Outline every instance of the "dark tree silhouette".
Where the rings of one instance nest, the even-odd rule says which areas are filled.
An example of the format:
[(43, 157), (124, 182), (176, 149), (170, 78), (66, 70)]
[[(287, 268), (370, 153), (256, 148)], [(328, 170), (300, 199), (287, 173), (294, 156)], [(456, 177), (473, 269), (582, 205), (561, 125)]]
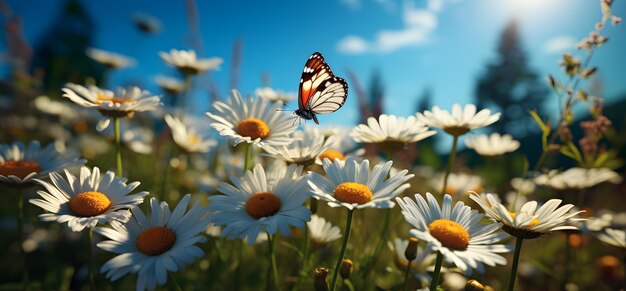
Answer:
[(486, 71), (478, 80), (475, 92), (475, 97), (479, 108), (491, 108), (502, 113), (500, 121), (491, 126), (494, 131), (511, 134), (517, 137), (522, 137), (537, 130), (528, 113), (529, 110), (536, 110), (541, 114), (543, 102), (548, 94), (548, 89), (536, 72), (529, 67), (527, 54), (524, 50), (519, 34), (517, 21), (510, 21), (501, 35), (497, 50), (498, 56), (492, 63), (487, 65)]
[(43, 86), (51, 95), (58, 95), (61, 87), (67, 82), (84, 83), (87, 77), (93, 77), (97, 84), (101, 83), (105, 69), (89, 58), (84, 51), (91, 46), (94, 33), (94, 26), (90, 17), (78, 0), (69, 0), (65, 4), (60, 14), (36, 46), (32, 67), (34, 71), (44, 71)]

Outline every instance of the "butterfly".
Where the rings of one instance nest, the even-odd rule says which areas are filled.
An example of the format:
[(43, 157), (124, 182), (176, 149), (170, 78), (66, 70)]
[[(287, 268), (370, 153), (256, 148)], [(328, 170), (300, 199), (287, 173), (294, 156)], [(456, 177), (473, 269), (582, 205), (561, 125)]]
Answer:
[(298, 109), (295, 110), (295, 115), (306, 120), (312, 120), (317, 124), (319, 124), (316, 114), (326, 114), (336, 111), (343, 106), (346, 100), (348, 92), (348, 86), (345, 79), (335, 76), (332, 72), (321, 53), (315, 52), (310, 56), (305, 65), (300, 80), (298, 95)]

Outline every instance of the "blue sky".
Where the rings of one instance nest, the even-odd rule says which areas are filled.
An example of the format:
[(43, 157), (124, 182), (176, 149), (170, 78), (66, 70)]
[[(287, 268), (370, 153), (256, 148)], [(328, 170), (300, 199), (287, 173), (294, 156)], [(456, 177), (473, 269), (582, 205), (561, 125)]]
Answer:
[[(405, 116), (413, 113), (417, 98), (426, 87), (432, 90), (434, 104), (448, 109), (455, 101), (464, 104), (472, 102), (475, 81), (483, 71), (486, 63), (493, 59), (497, 40), (506, 23), (513, 18), (519, 20), (524, 47), (530, 55), (532, 66), (543, 75), (550, 73), (563, 77), (557, 63), (560, 53), (587, 35), (601, 15), (597, 0), (438, 0), (416, 1), (370, 0), (331, 0), (314, 2), (294, 1), (197, 1), (203, 50), (198, 53), (204, 57), (220, 56), (225, 60), (221, 70), (211, 74), (223, 95), (228, 92), (233, 42), (240, 38), (244, 41), (239, 89), (248, 94), (261, 85), (262, 75), (267, 72), (271, 77), (271, 86), (280, 90), (296, 92), (302, 68), (309, 55), (315, 51), (321, 51), (337, 76), (347, 77), (347, 68), (356, 73), (362, 85), (367, 86), (374, 70), (379, 70), (382, 75), (387, 96), (385, 112)], [(138, 81), (150, 90), (158, 92), (152, 77), (162, 74), (175, 76), (175, 72), (161, 61), (157, 53), (162, 50), (191, 48), (185, 1), (81, 1), (96, 24), (94, 47), (130, 56), (137, 60), (137, 66), (112, 74), (110, 82), (112, 86)], [(626, 53), (626, 27), (622, 26), (606, 28), (611, 41), (594, 56), (593, 63), (599, 67), (605, 95), (609, 99), (626, 91)], [(32, 44), (59, 15), (62, 1), (11, 0), (7, 2), (14, 12), (23, 16), (26, 39)], [(132, 25), (130, 16), (139, 11), (153, 15), (161, 20), (164, 30), (152, 36), (141, 35)], [(321, 117), (321, 123), (353, 124), (357, 118), (356, 93), (351, 88), (348, 100), (340, 112)], [(614, 13), (626, 17), (626, 1), (615, 1)], [(199, 111), (206, 111), (205, 93), (197, 95)], [(552, 96), (548, 104), (557, 104)]]

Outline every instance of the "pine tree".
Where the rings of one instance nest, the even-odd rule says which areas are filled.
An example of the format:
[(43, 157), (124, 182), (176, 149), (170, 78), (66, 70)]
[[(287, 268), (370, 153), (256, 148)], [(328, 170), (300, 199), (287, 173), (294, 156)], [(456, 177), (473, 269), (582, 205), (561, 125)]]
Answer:
[(487, 66), (486, 72), (478, 80), (475, 92), (475, 97), (479, 108), (491, 108), (502, 113), (501, 120), (490, 127), (495, 131), (502, 133), (509, 133), (519, 138), (537, 130), (528, 113), (529, 110), (536, 110), (541, 113), (544, 101), (548, 93), (548, 88), (541, 80), (536, 72), (529, 67), (527, 54), (524, 50), (519, 34), (517, 22), (511, 20), (504, 30), (501, 36), (497, 50), (498, 55), (497, 59)]

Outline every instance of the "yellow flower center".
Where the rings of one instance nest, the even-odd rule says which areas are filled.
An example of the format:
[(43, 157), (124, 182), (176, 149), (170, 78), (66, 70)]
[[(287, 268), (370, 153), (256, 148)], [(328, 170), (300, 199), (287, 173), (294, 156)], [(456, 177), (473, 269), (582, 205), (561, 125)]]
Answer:
[(137, 238), (136, 245), (138, 250), (144, 254), (150, 256), (157, 256), (162, 254), (170, 250), (176, 241), (176, 236), (169, 228), (162, 226), (157, 226), (144, 230)]
[(82, 217), (90, 217), (99, 215), (103, 213), (109, 209), (112, 204), (106, 195), (100, 192), (84, 192), (77, 195), (69, 201), (69, 205), (71, 210), (74, 215)]
[(242, 121), (237, 125), (236, 132), (242, 136), (250, 137), (252, 139), (262, 138), (260, 139), (266, 138), (270, 134), (270, 130), (266, 123), (262, 120), (254, 118), (249, 118)]
[(468, 231), (464, 227), (457, 223), (453, 221), (445, 219), (439, 219), (432, 222), (428, 227), (430, 234), (434, 237), (444, 246), (451, 249), (458, 250), (465, 250), (469, 244), (470, 238)]
[(470, 190), (477, 193), (481, 193), (484, 192), (484, 187), (482, 185), (478, 185), (472, 190)]
[[(540, 222), (537, 218), (534, 218), (528, 223), (528, 227), (532, 227), (540, 223)], [(509, 210), (509, 213), (512, 219), (514, 220), (516, 216), (516, 213), (514, 212), (510, 212)]]
[(322, 161), (326, 158), (330, 160), (332, 163), (335, 159), (344, 160), (345, 160), (345, 156), (341, 153), (337, 151), (329, 149), (322, 153), (319, 157)]
[(452, 195), (456, 194), (457, 192), (456, 188), (449, 185), (448, 184), (445, 188), (444, 193)]
[(97, 95), (98, 104), (102, 104), (102, 102), (107, 101), (120, 104), (123, 103), (127, 103), (132, 101), (132, 99), (130, 98), (119, 98), (106, 96), (103, 92), (98, 92)]
[(194, 144), (198, 143), (199, 139), (199, 137), (197, 135), (193, 134), (189, 134), (188, 136), (188, 140), (190, 144)]
[(246, 209), (247, 213), (256, 219), (271, 216), (275, 214), (280, 210), (281, 202), (279, 198), (275, 195), (271, 193), (265, 192), (259, 192), (250, 197), (246, 202)]
[(370, 202), (372, 197), (372, 193), (370, 189), (365, 185), (359, 183), (353, 182), (345, 182), (340, 184), (334, 189), (333, 194), (334, 198), (342, 202), (349, 203), (364, 204)]
[(42, 170), (37, 162), (23, 161), (7, 161), (0, 164), (0, 175), (6, 176), (11, 175), (17, 176), (21, 179), (23, 179), (29, 174), (33, 172), (39, 172)]

